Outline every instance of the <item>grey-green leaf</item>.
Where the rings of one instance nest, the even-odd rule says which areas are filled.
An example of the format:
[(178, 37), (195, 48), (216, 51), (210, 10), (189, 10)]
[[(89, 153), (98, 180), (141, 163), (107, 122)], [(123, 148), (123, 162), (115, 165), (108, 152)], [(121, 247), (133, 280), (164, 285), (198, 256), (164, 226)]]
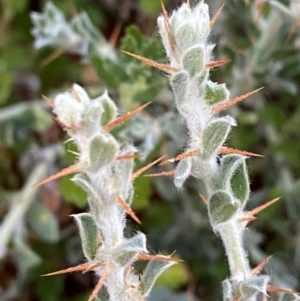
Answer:
[(168, 268), (174, 264), (174, 262), (153, 261), (150, 261), (147, 266), (143, 274), (142, 279), (142, 293), (143, 297), (147, 297), (149, 294), (157, 278)]
[(118, 145), (116, 141), (112, 136), (108, 135), (103, 135), (99, 134), (92, 139), (90, 143), (90, 164), (89, 168), (92, 172), (96, 172), (101, 168), (107, 165), (113, 161), (117, 154), (118, 150)]
[(40, 264), (42, 260), (41, 259), (37, 253), (30, 249), (28, 245), (27, 245), (22, 241), (16, 240), (14, 243), (14, 248), (12, 254), (13, 258), (14, 257), (18, 264), (18, 268), (22, 271), (27, 271)]
[(98, 230), (93, 217), (91, 214), (87, 213), (82, 213), (80, 214), (72, 215), (75, 219), (77, 223), (77, 225), (79, 229), (81, 239), (82, 247), (85, 257), (90, 261), (94, 260), (95, 257), (99, 246), (99, 235)]
[(85, 113), (84, 114), (82, 121), (82, 129), (86, 135), (87, 136), (91, 136), (100, 132), (101, 127), (100, 126), (101, 115), (103, 114), (103, 108), (101, 104), (97, 103), (94, 103), (89, 105)]
[(235, 171), (230, 179), (230, 183), (232, 191), (235, 197), (241, 201), (241, 203), (245, 203), (248, 199), (250, 191), (248, 175), (245, 159), (241, 162), (240, 163), (235, 170)]
[(113, 254), (113, 258), (116, 263), (122, 266), (127, 266), (134, 261), (137, 256), (140, 252), (147, 252), (146, 245), (146, 238), (145, 234), (141, 233), (138, 233), (134, 236), (126, 240), (114, 250)]
[(184, 23), (177, 27), (174, 34), (176, 42), (176, 45), (181, 53), (188, 49), (192, 46), (198, 43), (199, 39), (198, 33), (192, 25), (188, 23)]
[[(101, 117), (101, 125), (104, 126), (117, 117), (117, 109), (116, 105), (113, 101), (108, 95), (107, 91), (106, 90), (100, 98), (101, 104), (102, 102), (103, 110), (104, 110)], [(96, 99), (92, 101), (95, 101), (99, 99)]]
[(228, 116), (226, 116), (214, 120), (210, 122), (210, 124), (204, 129), (203, 133), (202, 142), (201, 155), (202, 159), (206, 160), (210, 158), (213, 154), (217, 152), (219, 148), (223, 145), (231, 128), (231, 126), (235, 125), (234, 119)]
[(188, 98), (187, 94), (188, 90), (189, 79), (189, 75), (187, 71), (179, 71), (172, 76), (170, 80), (170, 83), (174, 92), (177, 105), (178, 109), (181, 110), (187, 102)]
[(270, 277), (266, 275), (258, 275), (260, 276), (255, 276), (245, 280), (239, 284), (239, 293), (241, 294), (242, 298), (246, 300), (250, 299), (254, 297), (259, 293), (261, 293), (265, 294), (267, 290), (267, 285), (270, 279)]
[(208, 105), (212, 105), (228, 99), (229, 97), (229, 92), (227, 89), (225, 84), (219, 84), (209, 81), (208, 81), (205, 88), (205, 98), (206, 102)]
[[(119, 160), (114, 163), (113, 168), (113, 173), (115, 178), (116, 184), (118, 188), (118, 192), (126, 202), (129, 198), (132, 186), (131, 175), (133, 170), (134, 160), (132, 159), (127, 159), (125, 160)], [(121, 147), (119, 154), (124, 155), (133, 154), (136, 150), (132, 145), (128, 144), (123, 144)]]
[(234, 203), (230, 196), (227, 192), (223, 191), (216, 191), (211, 197), (209, 201), (209, 207), (208, 205), (209, 214), (212, 225), (217, 225), (217, 224), (226, 222), (232, 218), (234, 216), (238, 209), (238, 204)]
[(220, 165), (219, 170), (215, 178), (214, 185), (214, 189), (217, 190), (225, 190), (229, 189), (230, 181), (231, 177), (238, 165), (244, 158), (243, 156), (239, 155), (232, 154), (228, 154), (228, 155), (223, 156), (220, 161)]
[(183, 158), (178, 164), (175, 171), (174, 179), (174, 183), (177, 188), (181, 188), (186, 179), (190, 176), (191, 172), (192, 162), (191, 163), (191, 158)]
[(192, 77), (196, 74), (200, 73), (204, 69), (205, 65), (205, 60), (203, 47), (198, 45), (189, 49), (185, 52), (183, 57), (182, 62), (184, 69), (188, 71), (191, 77)]
[(103, 201), (101, 200), (99, 195), (91, 184), (88, 177), (84, 174), (82, 173), (78, 173), (80, 174), (76, 174), (72, 179), (73, 182), (75, 183), (85, 191), (89, 197), (93, 199), (93, 201), (97, 203), (100, 207), (101, 206), (103, 205)]
[(28, 214), (28, 221), (31, 227), (38, 236), (43, 240), (49, 242), (56, 242), (59, 237), (59, 225), (56, 217), (50, 211), (45, 205), (40, 202), (34, 202), (29, 209)]

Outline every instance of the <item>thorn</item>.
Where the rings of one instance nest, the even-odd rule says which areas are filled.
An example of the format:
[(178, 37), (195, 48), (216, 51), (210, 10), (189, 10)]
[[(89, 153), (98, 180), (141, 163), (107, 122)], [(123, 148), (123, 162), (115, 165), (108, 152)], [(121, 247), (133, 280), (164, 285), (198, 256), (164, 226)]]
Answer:
[(62, 177), (66, 175), (67, 175), (78, 172), (85, 168), (86, 167), (86, 163), (79, 163), (74, 165), (73, 165), (63, 169), (57, 173), (53, 175), (52, 175), (45, 179), (40, 181), (33, 186), (33, 187), (37, 187), (44, 184)]
[(139, 224), (141, 224), (141, 222), (137, 216), (135, 214), (129, 205), (125, 202), (121, 196), (118, 196), (117, 199), (118, 204), (123, 208), (125, 212), (131, 216), (133, 220), (134, 220)]
[(211, 28), (213, 27), (215, 23), (218, 18), (224, 7), (225, 3), (224, 2), (220, 8), (219, 8), (217, 12), (210, 21), (209, 26)]
[(171, 159), (166, 160), (159, 164), (160, 165), (165, 165), (169, 163), (173, 163), (181, 160), (185, 158), (195, 156), (197, 154), (197, 150), (191, 150), (189, 151), (188, 151), (177, 156)]
[(226, 64), (232, 61), (229, 59), (223, 59), (221, 60), (213, 61), (206, 64), (205, 67), (208, 68), (212, 68), (221, 66)]
[(141, 253), (138, 255), (138, 259), (141, 260), (153, 260), (157, 261), (172, 262), (181, 262), (184, 260), (168, 257), (169, 256), (157, 255), (152, 255)]
[(93, 270), (101, 265), (101, 263), (97, 263), (95, 264), (89, 266), (91, 267), (89, 267), (83, 271), (83, 275), (84, 274), (92, 270)]
[(62, 128), (64, 128), (76, 131), (77, 129), (78, 131), (78, 128), (74, 126), (72, 127), (67, 125), (62, 122), (57, 118), (56, 117), (52, 117), (53, 120)]
[(164, 2), (161, 0), (160, 1), (163, 15), (165, 20), (169, 23), (169, 19), (168, 14), (165, 7)]
[(139, 60), (148, 65), (163, 71), (163, 72), (170, 73), (177, 72), (179, 69), (166, 64), (162, 64), (155, 61), (133, 53), (122, 50), (122, 52), (135, 58)]
[(248, 212), (247, 211), (247, 216), (253, 216), (257, 214), (271, 205), (280, 199), (280, 197), (279, 197), (277, 198), (276, 198), (256, 208)]
[(122, 24), (121, 23), (117, 23), (114, 27), (111, 36), (110, 36), (108, 41), (111, 46), (115, 48), (116, 48), (116, 46), (118, 39), (119, 38), (122, 27)]
[(208, 201), (207, 200), (203, 195), (199, 193), (199, 195), (204, 203), (207, 205), (208, 205)]
[(212, 109), (212, 113), (214, 114), (218, 113), (223, 110), (228, 108), (233, 105), (241, 101), (264, 88), (262, 87), (260, 88), (255, 90), (244, 94), (240, 96), (234, 98), (224, 103), (217, 105)]
[(262, 155), (250, 152), (238, 150), (233, 148), (224, 147), (220, 147), (218, 151), (218, 153), (223, 154), (238, 154), (247, 156), (260, 157), (265, 157)]
[(124, 155), (120, 155), (116, 157), (116, 161), (117, 160), (132, 159), (141, 158), (140, 154), (126, 154)]
[(179, 62), (179, 59), (178, 54), (176, 50), (176, 42), (173, 35), (172, 36), (171, 30), (169, 18), (168, 14), (164, 5), (163, 1), (161, 0), (161, 4), (163, 16), (164, 18), (164, 22), (167, 32), (170, 43), (171, 49), (174, 56), (177, 62)]
[(61, 270), (54, 272), (41, 275), (42, 277), (49, 276), (57, 275), (62, 274), (74, 272), (79, 271), (83, 271), (90, 267), (90, 264), (88, 263), (84, 263), (86, 264), (81, 264), (76, 266)]
[(234, 297), (233, 301), (239, 301), (241, 296), (239, 295), (241, 294), (236, 294)]
[(132, 181), (141, 174), (148, 169), (158, 162), (162, 160), (165, 156), (165, 155), (161, 157), (145, 166), (141, 168), (131, 175), (131, 179)]
[(89, 297), (88, 301), (92, 301), (96, 296), (97, 294), (101, 289), (108, 275), (112, 268), (110, 265), (107, 265), (103, 272), (103, 273), (100, 278), (97, 284), (92, 293)]
[(55, 104), (54, 103), (51, 99), (44, 95), (42, 95), (42, 97), (49, 105), (53, 110), (55, 108)]
[(149, 174), (143, 175), (146, 177), (152, 177), (167, 176), (173, 176), (175, 174), (175, 170), (170, 170), (172, 171), (163, 171), (159, 173)]
[(48, 56), (43, 60), (42, 61), (40, 65), (40, 67), (44, 67), (46, 66), (54, 60), (60, 56), (64, 53), (64, 50), (62, 49), (57, 49)]
[(252, 268), (251, 274), (253, 275), (257, 275), (262, 269), (269, 261), (272, 257), (272, 256), (273, 255), (269, 256), (262, 261), (258, 266), (253, 269)]
[(142, 110), (151, 103), (149, 102), (139, 107), (132, 111), (128, 112), (125, 114), (121, 116), (109, 123), (104, 127), (103, 126), (102, 132), (108, 132), (120, 124), (129, 119), (136, 114)]
[(296, 294), (300, 295), (300, 292), (296, 292), (292, 290), (288, 289), (285, 289), (270, 285), (267, 285), (267, 291), (280, 292), (290, 294)]
[(248, 221), (246, 222), (256, 220), (256, 217), (250, 216), (245, 216), (241, 218), (240, 219), (241, 222)]

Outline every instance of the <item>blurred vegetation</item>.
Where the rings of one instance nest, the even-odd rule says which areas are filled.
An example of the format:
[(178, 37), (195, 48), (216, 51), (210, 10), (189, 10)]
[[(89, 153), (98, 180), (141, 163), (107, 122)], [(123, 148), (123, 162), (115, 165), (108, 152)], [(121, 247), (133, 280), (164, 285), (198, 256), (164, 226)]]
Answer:
[[(30, 18), (31, 11), (42, 13), (47, 2), (24, 0), (3, 0), (0, 5), (0, 192), (0, 300), (28, 301), (33, 300), (87, 300), (95, 281), (93, 275), (77, 273), (50, 277), (39, 277), (43, 274), (76, 265), (83, 260), (77, 229), (69, 215), (86, 210), (85, 194), (66, 178), (45, 185), (38, 189), (31, 186), (39, 180), (71, 164), (75, 156), (66, 151), (74, 146), (64, 142), (65, 135), (52, 119), (49, 106), (40, 98), (42, 94), (51, 97), (76, 82), (89, 89), (91, 96), (96, 96), (106, 88), (123, 113), (145, 102), (153, 101), (146, 111), (127, 123), (115, 133), (121, 139), (134, 141), (143, 157), (136, 162), (136, 168), (165, 153), (170, 158), (184, 151), (186, 137), (185, 128), (174, 109), (172, 96), (166, 79), (161, 73), (124, 54), (120, 50), (130, 51), (164, 63), (166, 60), (156, 32), (156, 18), (161, 8), (158, 0), (100, 0), (52, 1), (64, 18), (59, 31), (70, 26), (81, 44), (67, 43), (67, 39), (55, 40), (38, 49), (34, 49), (33, 24)], [(238, 119), (238, 125), (231, 135), (229, 146), (262, 154), (264, 158), (252, 158), (248, 160), (252, 186), (251, 203), (253, 208), (277, 196), (281, 196), (281, 200), (261, 214), (246, 233), (245, 244), (254, 267), (269, 255), (274, 255), (266, 267), (274, 285), (300, 291), (300, 97), (300, 1), (228, 0), (212, 31), (211, 40), (215, 44), (215, 59), (228, 58), (231, 62), (210, 74), (214, 80), (228, 85), (233, 97), (264, 85), (263, 90), (231, 109), (231, 113)], [(228, 267), (221, 243), (208, 226), (206, 209), (198, 194), (201, 190), (191, 178), (183, 191), (176, 191), (171, 177), (150, 178), (140, 177), (135, 182), (136, 195), (134, 209), (143, 223), (140, 227), (147, 234), (149, 247), (154, 252), (174, 253), (185, 262), (164, 273), (150, 300), (221, 300), (221, 282), (228, 274)], [(222, 4), (221, 0), (209, 0), (212, 16)], [(165, 2), (168, 12), (174, 9), (181, 1), (170, 0)], [(71, 22), (82, 10), (88, 14), (75, 25)], [(135, 232), (139, 227), (134, 222), (129, 222), (128, 232)], [(172, 170), (172, 166), (154, 167), (152, 171)]]

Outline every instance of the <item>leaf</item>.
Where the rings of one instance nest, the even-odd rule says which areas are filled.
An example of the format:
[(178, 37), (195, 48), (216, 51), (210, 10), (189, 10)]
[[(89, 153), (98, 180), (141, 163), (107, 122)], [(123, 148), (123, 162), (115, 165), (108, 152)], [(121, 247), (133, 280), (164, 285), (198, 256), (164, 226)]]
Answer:
[(227, 89), (225, 84), (218, 84), (211, 81), (207, 81), (206, 83), (205, 94), (205, 99), (207, 103), (207, 104), (211, 105), (227, 100), (229, 97), (229, 92)]
[(32, 268), (35, 267), (41, 263), (41, 259), (38, 254), (29, 248), (29, 246), (24, 243), (20, 241), (16, 240), (14, 243), (14, 248), (12, 254), (18, 264), (18, 266), (23, 272), (27, 271)]
[(101, 97), (93, 100), (93, 102), (96, 101), (100, 100), (104, 110), (101, 117), (101, 125), (104, 126), (108, 124), (111, 121), (116, 118), (117, 114), (117, 109), (116, 105), (112, 99), (109, 96), (106, 90)]
[(182, 62), (184, 69), (188, 71), (191, 77), (192, 77), (196, 74), (202, 72), (205, 66), (204, 55), (204, 51), (202, 46), (197, 45), (197, 46), (191, 48), (185, 52), (183, 57)]
[(91, 104), (89, 104), (82, 117), (81, 127), (84, 134), (89, 137), (99, 133), (101, 129), (101, 117), (103, 113), (103, 108), (101, 104), (99, 103), (94, 102)]
[(146, 238), (145, 234), (141, 233), (138, 233), (134, 236), (126, 240), (114, 250), (113, 255), (113, 260), (118, 264), (125, 267), (127, 266), (135, 260), (139, 253), (143, 252), (145, 253), (147, 252), (146, 245)]
[(235, 197), (243, 203), (245, 203), (248, 199), (250, 191), (248, 175), (245, 159), (236, 167), (235, 171), (230, 179), (231, 188), (233, 193)]
[(244, 203), (247, 201), (250, 192), (248, 175), (246, 165), (246, 157), (241, 155), (233, 154), (225, 155), (221, 160), (220, 171), (215, 182), (215, 189), (227, 190), (227, 191), (231, 190), (234, 196), (242, 202), (240, 203)]
[(56, 217), (50, 211), (45, 205), (40, 202), (34, 202), (29, 209), (28, 214), (28, 221), (31, 227), (36, 234), (43, 240), (49, 242), (54, 242), (58, 241), (59, 237), (59, 225)]
[[(131, 193), (132, 187), (131, 175), (133, 170), (134, 162), (133, 158), (129, 159), (126, 159), (116, 160), (113, 165), (113, 172), (114, 178), (116, 185), (118, 188), (118, 192), (122, 197), (124, 200), (130, 203), (132, 201), (129, 197)], [(119, 153), (120, 156), (124, 155), (133, 154), (137, 150), (131, 145), (126, 143), (122, 145), (121, 145)]]
[(111, 89), (118, 89), (121, 83), (122, 82), (127, 80), (127, 76), (124, 71), (122, 67), (116, 63), (108, 59), (102, 58), (98, 56), (93, 56), (92, 59), (92, 64), (100, 78), (104, 81), (106, 86)]
[(93, 217), (91, 214), (87, 213), (83, 213), (79, 214), (72, 215), (75, 219), (75, 220), (79, 229), (81, 240), (82, 248), (85, 256), (89, 261), (93, 261), (95, 258), (99, 245), (99, 233)]
[(189, 80), (189, 75), (187, 71), (181, 71), (177, 72), (171, 77), (170, 82), (171, 85), (174, 93), (178, 109), (181, 110), (183, 109), (187, 102), (187, 96)]
[[(89, 197), (90, 198), (99, 206), (97, 207), (101, 207), (103, 204), (102, 200), (101, 200), (99, 195), (92, 185), (91, 184), (88, 178), (85, 174), (81, 173), (77, 174), (71, 180), (84, 190)], [(76, 187), (75, 191), (79, 188), (77, 187)]]
[(186, 179), (190, 176), (191, 172), (192, 165), (191, 158), (183, 158), (178, 164), (175, 170), (174, 181), (175, 185), (177, 188), (181, 188)]
[(266, 293), (267, 289), (267, 285), (270, 279), (270, 277), (265, 275), (261, 275), (259, 276), (255, 276), (250, 278), (243, 281), (239, 284), (239, 293), (241, 294), (242, 298), (246, 300), (252, 298), (253, 298), (259, 293), (267, 294)]
[(234, 216), (238, 209), (238, 204), (234, 203), (233, 202), (230, 196), (227, 192), (223, 191), (216, 191), (212, 196), (209, 201), (209, 207), (208, 205), (210, 219), (212, 224), (212, 225), (216, 225), (220, 223), (223, 223), (228, 221)]
[(208, 126), (204, 129), (203, 134), (202, 140), (201, 155), (202, 159), (207, 160), (214, 154), (215, 154), (225, 141), (229, 132), (231, 128), (231, 126), (235, 125), (234, 119), (228, 116), (226, 116), (214, 120), (210, 122)]
[(188, 283), (189, 276), (185, 264), (181, 262), (168, 268), (156, 281), (156, 285), (165, 286), (166, 286), (173, 289), (177, 289)]
[(216, 176), (214, 182), (214, 189), (217, 190), (227, 190), (230, 182), (230, 178), (238, 164), (243, 158), (244, 157), (240, 155), (230, 154), (231, 155), (226, 155), (221, 158), (220, 161), (219, 171)]
[(142, 293), (143, 297), (147, 297), (149, 295), (152, 288), (157, 278), (168, 268), (174, 264), (174, 262), (153, 261), (150, 261), (147, 266), (142, 276), (142, 284), (141, 282), (142, 289)]
[(118, 145), (116, 141), (112, 136), (108, 135), (105, 136), (100, 134), (94, 137), (93, 137), (90, 143), (90, 163), (89, 168), (92, 172), (96, 172), (113, 161), (117, 154), (118, 149)]
[(62, 195), (67, 202), (71, 203), (76, 205), (77, 207), (82, 208), (86, 206), (86, 202), (87, 196), (85, 191), (84, 191), (77, 185), (71, 180), (71, 176), (65, 176), (60, 180), (59, 185), (59, 189)]
[(176, 41), (176, 45), (178, 48), (179, 52), (183, 53), (188, 49), (199, 42), (199, 36), (197, 31), (193, 25), (186, 22), (180, 22), (183, 23), (179, 26), (173, 27), (175, 28), (174, 33), (174, 37)]

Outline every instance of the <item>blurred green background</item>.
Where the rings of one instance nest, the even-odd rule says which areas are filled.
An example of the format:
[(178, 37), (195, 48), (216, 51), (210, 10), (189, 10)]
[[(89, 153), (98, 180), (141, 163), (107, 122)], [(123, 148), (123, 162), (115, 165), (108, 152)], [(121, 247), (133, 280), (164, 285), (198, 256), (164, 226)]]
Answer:
[[(0, 15), (0, 300), (29, 301), (41, 300), (50, 301), (86, 300), (96, 282), (92, 274), (76, 273), (50, 277), (39, 275), (79, 264), (84, 261), (76, 226), (69, 215), (87, 210), (84, 193), (66, 177), (36, 189), (31, 186), (39, 180), (71, 164), (75, 158), (69, 151), (73, 146), (65, 141), (66, 135), (53, 120), (50, 108), (40, 95), (51, 97), (69, 88), (75, 81), (85, 87), (93, 98), (107, 88), (122, 114), (148, 101), (153, 101), (145, 112), (133, 119), (115, 132), (119, 139), (134, 141), (143, 156), (136, 163), (136, 169), (164, 153), (170, 158), (184, 151), (187, 136), (184, 125), (176, 112), (166, 76), (119, 51), (126, 50), (166, 63), (156, 26), (156, 18), (160, 11), (159, 0), (97, 0), (53, 1), (54, 9), (47, 15), (45, 11), (46, 1), (2, 0)], [(230, 63), (210, 72), (214, 81), (227, 84), (233, 97), (263, 86), (263, 90), (230, 109), (229, 113), (237, 119), (238, 125), (231, 134), (227, 146), (262, 154), (264, 158), (252, 158), (248, 160), (251, 183), (251, 209), (279, 196), (281, 200), (260, 214), (245, 233), (245, 246), (248, 251), (251, 264), (255, 266), (268, 256), (274, 255), (264, 271), (272, 276), (272, 284), (300, 291), (300, 53), (300, 1), (227, 0), (220, 16), (212, 31), (210, 39), (215, 45), (215, 59), (231, 59)], [(220, 241), (210, 228), (205, 207), (199, 196), (202, 186), (192, 179), (188, 180), (183, 191), (176, 191), (171, 177), (149, 178), (141, 176), (135, 182), (135, 197), (133, 208), (143, 223), (140, 227), (128, 218), (127, 234), (140, 230), (147, 234), (148, 247), (152, 254), (159, 252), (169, 254), (173, 252), (184, 261), (163, 274), (150, 297), (150, 301), (221, 300), (221, 282), (229, 273), (225, 255)], [(212, 17), (224, 1), (208, 0)], [(164, 2), (169, 13), (182, 1), (170, 0)], [(153, 167), (151, 173), (170, 170), (175, 166)], [(40, 13), (38, 26), (29, 16), (32, 12)], [(78, 20), (74, 21), (84, 10), (88, 14)], [(272, 300), (278, 300), (278, 295), (271, 294)]]

